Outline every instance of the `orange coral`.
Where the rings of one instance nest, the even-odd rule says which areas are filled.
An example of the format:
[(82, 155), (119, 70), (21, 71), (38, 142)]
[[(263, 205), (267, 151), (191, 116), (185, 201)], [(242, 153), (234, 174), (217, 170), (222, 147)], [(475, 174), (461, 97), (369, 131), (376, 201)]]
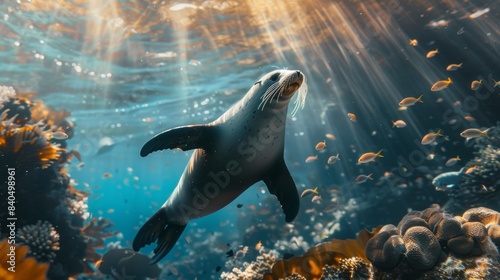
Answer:
[(41, 101), (36, 101), (31, 108), (31, 122), (36, 123), (40, 121), (44, 121), (44, 123), (52, 127), (58, 127), (64, 122), (66, 118), (70, 117), (71, 115), (68, 111), (64, 110), (56, 110), (51, 107), (46, 105)]
[(338, 240), (334, 240), (320, 244), (312, 248), (302, 256), (293, 257), (288, 260), (280, 260), (273, 265), (272, 272), (265, 274), (263, 279), (270, 280), (284, 278), (294, 273), (297, 273), (311, 280), (319, 280), (322, 274), (322, 268), (326, 265), (334, 266), (338, 268), (341, 260), (347, 258), (358, 257), (369, 263), (369, 260), (366, 258), (365, 251), (366, 244), (370, 238), (376, 235), (379, 229), (374, 229), (370, 232), (366, 230), (362, 230), (359, 234), (357, 239)]
[(7, 125), (3, 121), (0, 127), (0, 155), (12, 154), (16, 154), (16, 158), (20, 165), (21, 164), (27, 166), (35, 165), (44, 168), (51, 166), (60, 156), (62, 152), (62, 149), (48, 141), (44, 136), (44, 132), (37, 126), (28, 125), (20, 128), (16, 128), (12, 124)]
[(7, 280), (24, 280), (28, 279), (33, 280), (42, 280), (46, 279), (46, 275), (49, 265), (45, 264), (38, 263), (34, 258), (30, 257), (26, 258), (26, 255), (30, 247), (24, 246), (15, 246), (15, 272), (9, 271), (10, 264), (8, 263), (9, 259), (8, 253), (10, 252), (10, 247), (14, 245), (8, 245), (7, 239), (0, 242), (0, 279)]

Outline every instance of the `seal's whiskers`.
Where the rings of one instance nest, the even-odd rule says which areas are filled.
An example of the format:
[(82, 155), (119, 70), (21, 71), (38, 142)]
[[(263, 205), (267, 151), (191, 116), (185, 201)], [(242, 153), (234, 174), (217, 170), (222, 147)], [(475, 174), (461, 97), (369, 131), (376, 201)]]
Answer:
[(293, 117), (298, 111), (300, 109), (298, 108), (303, 109), (305, 105), (306, 96), (307, 96), (308, 89), (306, 77), (304, 74), (302, 84), (298, 90), (297, 97), (297, 98), (294, 102), (294, 108), (291, 113)]
[(283, 94), (282, 93), (284, 89), (284, 84), (279, 81), (270, 86), (265, 93), (261, 98), (262, 100), (258, 107), (258, 109), (264, 110), (264, 108), (267, 103), (271, 103), (272, 99), (277, 95)]

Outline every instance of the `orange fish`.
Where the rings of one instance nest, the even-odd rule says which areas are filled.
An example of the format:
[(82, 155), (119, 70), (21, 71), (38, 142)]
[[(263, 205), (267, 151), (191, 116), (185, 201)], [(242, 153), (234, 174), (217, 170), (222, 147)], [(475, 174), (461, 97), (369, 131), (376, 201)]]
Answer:
[(305, 162), (308, 163), (309, 163), (318, 159), (318, 155), (314, 155), (316, 156), (310, 156), (306, 158)]
[(429, 133), (424, 136), (421, 141), (421, 144), (426, 145), (430, 144), (434, 142), (437, 136), (445, 136), (441, 134), (441, 130), (437, 130), (439, 131), (435, 133)]
[(318, 194), (317, 187), (314, 189), (307, 189), (302, 192), (301, 197), (302, 198), (307, 197), (313, 194)]
[(418, 102), (422, 103), (424, 102), (420, 99), (424, 96), (422, 95), (421, 94), (418, 98), (410, 97), (404, 98), (399, 104), (399, 106), (403, 107), (407, 107), (412, 106)]
[(471, 128), (465, 130), (460, 133), (460, 136), (465, 138), (468, 139), (476, 138), (482, 136), (483, 136), (489, 139), (490, 138), (488, 134), (487, 133), (489, 129), (487, 129), (482, 131), (476, 128)]
[(477, 166), (471, 166), (473, 167), (469, 167), (466, 171), (465, 174), (470, 174), (477, 169)]
[(358, 163), (367, 163), (375, 160), (376, 157), (383, 157), (381, 154), (381, 153), (383, 150), (382, 148), (378, 153), (370, 152), (364, 154), (358, 159)]
[(432, 50), (430, 51), (426, 54), (426, 58), (431, 58), (435, 56), (435, 55), (439, 53), (437, 48), (436, 50)]
[(462, 67), (462, 63), (458, 64), (451, 64), (446, 67), (446, 70), (449, 71), (453, 71), (457, 70), (457, 69)]
[(468, 116), (464, 116), (464, 119), (470, 122), (474, 122), (475, 120), (475, 118), (469, 115)]
[(336, 140), (335, 136), (332, 134), (330, 133), (325, 135), (326, 137), (327, 138), (333, 141)]
[(353, 113), (349, 113), (347, 114), (349, 118), (352, 122), (356, 122), (357, 120), (357, 118), (355, 114)]
[(396, 120), (398, 121), (393, 121), (393, 127), (399, 128), (403, 128), (407, 126), (407, 124), (402, 120)]
[(448, 80), (442, 80), (438, 81), (432, 85), (431, 90), (432, 91), (438, 91), (442, 90), (446, 88), (451, 84), (453, 83), (451, 79), (451, 78), (448, 77)]
[(320, 142), (316, 144), (315, 149), (318, 150), (323, 150), (326, 146), (326, 142), (325, 140), (322, 142)]
[(456, 164), (457, 162), (461, 160), (458, 155), (456, 158), (451, 158), (448, 160), (447, 161), (445, 164), (447, 166), (452, 166)]
[(258, 250), (262, 247), (262, 244), (260, 240), (255, 246), (255, 249)]
[(329, 164), (333, 164), (337, 161), (340, 160), (339, 155), (338, 153), (336, 156), (333, 156), (333, 155), (328, 158), (327, 163)]
[(481, 86), (482, 84), (482, 80), (479, 81), (475, 80), (473, 81), (472, 81), (471, 85), (471, 89), (474, 90), (478, 90)]

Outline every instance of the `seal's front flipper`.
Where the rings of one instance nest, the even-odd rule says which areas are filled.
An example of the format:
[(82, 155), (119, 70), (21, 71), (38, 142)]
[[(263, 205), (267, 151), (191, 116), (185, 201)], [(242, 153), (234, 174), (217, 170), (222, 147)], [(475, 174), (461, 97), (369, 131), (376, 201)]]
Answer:
[(155, 254), (149, 264), (154, 264), (161, 260), (174, 246), (181, 235), (186, 226), (187, 225), (179, 225), (167, 223), (166, 215), (163, 208), (160, 208), (142, 227), (137, 234), (133, 242), (133, 249), (137, 252), (141, 248), (157, 240), (158, 245), (154, 251)]
[(294, 220), (294, 219), (298, 213), (300, 204), (300, 199), (294, 182), (285, 164), (284, 160), (280, 160), (270, 169), (268, 173), (263, 179), (269, 190), (271, 194), (275, 195), (280, 202), (285, 215), (286, 222), (290, 222)]
[(205, 125), (191, 125), (189, 126), (184, 126), (171, 129), (161, 132), (148, 141), (141, 149), (140, 155), (144, 157), (151, 153), (159, 150), (180, 148), (184, 151), (197, 148), (204, 148), (211, 143), (213, 143), (213, 138), (216, 133), (217, 128), (215, 126)]

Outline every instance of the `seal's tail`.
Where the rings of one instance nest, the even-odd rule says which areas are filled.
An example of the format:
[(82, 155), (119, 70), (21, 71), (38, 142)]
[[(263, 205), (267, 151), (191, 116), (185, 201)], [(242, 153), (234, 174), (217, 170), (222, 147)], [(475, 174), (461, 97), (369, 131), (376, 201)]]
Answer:
[(166, 215), (162, 208), (160, 209), (144, 224), (137, 234), (133, 242), (133, 249), (137, 252), (141, 248), (157, 240), (157, 246), (154, 251), (154, 256), (150, 262), (150, 264), (154, 264), (161, 260), (173, 247), (181, 235), (186, 226), (186, 225), (169, 224), (167, 221)]

